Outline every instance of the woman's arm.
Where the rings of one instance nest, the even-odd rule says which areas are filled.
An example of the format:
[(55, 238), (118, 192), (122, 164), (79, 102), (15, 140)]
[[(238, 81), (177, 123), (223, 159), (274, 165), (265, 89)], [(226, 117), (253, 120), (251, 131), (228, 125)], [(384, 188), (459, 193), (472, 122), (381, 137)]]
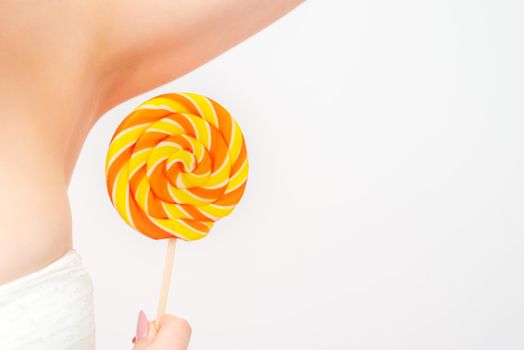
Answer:
[(105, 87), (101, 101), (103, 112), (132, 97), (171, 81), (193, 70), (261, 30), (300, 4), (304, 0), (196, 0), (192, 1), (174, 0), (154, 0), (150, 1), (136, 0), (116, 0), (111, 2), (104, 2), (100, 10), (99, 18), (103, 22), (99, 34), (100, 49), (98, 58), (101, 63), (101, 79)]

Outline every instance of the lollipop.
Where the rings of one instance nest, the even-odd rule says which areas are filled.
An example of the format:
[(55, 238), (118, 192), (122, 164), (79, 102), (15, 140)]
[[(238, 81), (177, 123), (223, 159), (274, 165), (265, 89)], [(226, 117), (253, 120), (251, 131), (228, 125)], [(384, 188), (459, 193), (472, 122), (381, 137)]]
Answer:
[(212, 99), (192, 92), (163, 94), (150, 99), (139, 105), (120, 123), (110, 141), (105, 168), (107, 190), (112, 203), (126, 223), (135, 230), (155, 240), (169, 239), (163, 285), (157, 322), (165, 308), (176, 239), (188, 241), (197, 240), (206, 236), (215, 222), (231, 213), (243, 195), (246, 184), (248, 171), (247, 151), (242, 133), (238, 125), (225, 108)]

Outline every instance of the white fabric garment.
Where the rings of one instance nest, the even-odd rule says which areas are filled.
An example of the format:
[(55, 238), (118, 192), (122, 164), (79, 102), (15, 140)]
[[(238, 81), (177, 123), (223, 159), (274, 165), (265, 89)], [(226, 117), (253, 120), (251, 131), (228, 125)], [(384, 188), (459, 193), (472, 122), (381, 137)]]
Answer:
[(0, 350), (95, 350), (95, 339), (93, 289), (91, 278), (82, 264), (80, 255), (74, 250), (70, 250), (62, 257), (40, 270), (0, 286)]

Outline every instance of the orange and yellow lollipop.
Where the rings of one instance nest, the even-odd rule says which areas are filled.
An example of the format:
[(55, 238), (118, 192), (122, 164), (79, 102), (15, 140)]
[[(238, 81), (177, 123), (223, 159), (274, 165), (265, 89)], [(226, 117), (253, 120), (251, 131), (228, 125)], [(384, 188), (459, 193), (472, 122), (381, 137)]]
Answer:
[(248, 175), (248, 162), (245, 141), (238, 125), (225, 108), (212, 99), (193, 93), (165, 93), (139, 104), (120, 124), (111, 139), (106, 159), (105, 173), (108, 194), (115, 208), (128, 225), (137, 231), (153, 239), (169, 239), (168, 251), (157, 318), (157, 322), (164, 313), (167, 299), (176, 239), (189, 241), (201, 239), (207, 235), (214, 222), (231, 213), (243, 195)]
[(136, 230), (154, 239), (179, 238), (186, 240), (197, 240), (206, 236), (215, 221), (231, 213), (243, 195), (248, 175), (248, 163), (245, 142), (238, 124), (221, 105), (209, 98), (193, 93), (170, 93), (157, 96), (139, 105), (119, 125), (111, 140), (106, 160), (107, 189), (113, 204), (127, 224)]

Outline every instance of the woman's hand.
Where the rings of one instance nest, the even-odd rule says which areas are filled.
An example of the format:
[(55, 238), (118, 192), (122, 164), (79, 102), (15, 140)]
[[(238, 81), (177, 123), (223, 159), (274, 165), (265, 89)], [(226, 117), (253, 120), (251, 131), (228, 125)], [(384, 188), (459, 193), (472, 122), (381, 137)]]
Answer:
[(191, 333), (191, 328), (189, 324), (186, 320), (167, 314), (160, 319), (159, 328), (157, 329), (154, 321), (148, 321), (143, 311), (140, 311), (137, 324), (137, 333), (133, 341), (135, 345), (132, 350), (186, 350), (190, 341)]

